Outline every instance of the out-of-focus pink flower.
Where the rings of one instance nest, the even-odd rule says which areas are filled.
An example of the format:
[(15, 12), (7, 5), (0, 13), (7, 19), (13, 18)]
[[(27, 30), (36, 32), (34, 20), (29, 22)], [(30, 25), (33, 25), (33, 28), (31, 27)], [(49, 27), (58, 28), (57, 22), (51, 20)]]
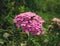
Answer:
[(44, 22), (44, 20), (39, 16), (34, 13), (30, 12), (24, 12), (26, 13), (22, 13), (18, 15), (14, 18), (14, 22), (18, 28), (21, 27), (22, 27), (22, 30), (27, 33), (28, 32), (32, 35), (38, 35), (42, 34), (43, 26), (42, 25)]
[(56, 22), (60, 22), (60, 19), (56, 18), (52, 18), (54, 19), (51, 21)]

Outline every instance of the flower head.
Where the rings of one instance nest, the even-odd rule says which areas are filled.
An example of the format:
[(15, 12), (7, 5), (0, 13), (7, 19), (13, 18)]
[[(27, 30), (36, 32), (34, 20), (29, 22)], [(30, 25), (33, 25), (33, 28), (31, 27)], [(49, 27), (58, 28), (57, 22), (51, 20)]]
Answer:
[(56, 18), (52, 18), (54, 19), (51, 21), (56, 22), (60, 22), (60, 19)]
[(18, 15), (14, 18), (14, 22), (18, 28), (21, 27), (22, 27), (22, 30), (27, 33), (28, 32), (32, 35), (40, 35), (42, 32), (43, 26), (42, 25), (44, 21), (42, 18), (34, 13), (30, 12), (24, 12), (26, 13), (22, 13)]

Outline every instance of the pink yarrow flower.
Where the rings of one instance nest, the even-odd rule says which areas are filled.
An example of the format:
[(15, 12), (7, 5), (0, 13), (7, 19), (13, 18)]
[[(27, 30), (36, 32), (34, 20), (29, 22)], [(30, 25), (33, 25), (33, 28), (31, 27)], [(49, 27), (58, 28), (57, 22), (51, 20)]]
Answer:
[(26, 13), (22, 13), (18, 15), (14, 18), (14, 22), (19, 29), (21, 27), (24, 32), (28, 33), (28, 32), (32, 35), (38, 35), (42, 34), (43, 26), (42, 25), (44, 22), (44, 20), (39, 16), (34, 13), (30, 12), (24, 12)]

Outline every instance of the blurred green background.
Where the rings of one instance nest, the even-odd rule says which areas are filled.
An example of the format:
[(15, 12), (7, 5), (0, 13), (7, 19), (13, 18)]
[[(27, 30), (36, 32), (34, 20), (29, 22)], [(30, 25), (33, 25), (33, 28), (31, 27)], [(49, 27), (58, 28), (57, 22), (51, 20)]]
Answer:
[[(46, 28), (46, 31), (49, 24), (51, 24), (51, 20), (52, 20), (52, 18), (57, 17), (57, 18), (60, 18), (60, 0), (0, 0), (0, 39), (2, 39), (2, 40), (0, 40), (0, 42), (2, 41), (2, 42), (8, 41), (8, 40), (4, 40), (5, 38), (3, 38), (3, 36), (2, 36), (4, 33), (3, 32), (5, 32), (5, 30), (8, 30), (13, 32), (12, 30), (14, 29), (15, 30), (13, 27), (14, 24), (13, 22), (13, 20), (16, 15), (20, 14), (20, 13), (23, 13), (23, 12), (33, 12), (39, 15), (40, 16), (46, 21), (44, 25), (45, 28)], [(41, 42), (41, 46), (59, 46), (57, 45), (60, 42), (60, 39), (59, 39), (60, 35), (59, 36), (56, 36), (57, 35), (52, 33), (48, 35), (48, 34), (46, 36), (42, 36), (41, 38), (39, 36), (38, 39), (41, 39), (42, 40), (42, 42)], [(49, 39), (49, 42), (48, 43), (44, 43), (43, 41), (46, 39)], [(6, 42), (7, 44), (8, 42)], [(17, 46), (16, 44), (15, 46)], [(9, 45), (6, 45), (9, 46)], [(13, 33), (12, 33), (13, 34)], [(22, 37), (22, 36), (21, 36)], [(2, 38), (3, 38), (3, 39)], [(14, 38), (13, 38), (14, 39)], [(2, 45), (1, 46), (2, 46)], [(5, 45), (4, 45), (5, 46)], [(13, 45), (12, 45), (13, 46)], [(29, 45), (28, 46), (29, 46)]]

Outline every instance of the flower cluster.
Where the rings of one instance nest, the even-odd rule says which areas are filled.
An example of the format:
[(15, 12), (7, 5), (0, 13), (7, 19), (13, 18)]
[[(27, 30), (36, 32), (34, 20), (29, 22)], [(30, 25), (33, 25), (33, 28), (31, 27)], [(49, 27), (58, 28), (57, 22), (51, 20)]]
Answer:
[(60, 19), (56, 18), (52, 18), (54, 19), (51, 21), (56, 22), (60, 22)]
[(31, 12), (24, 12), (26, 13), (22, 13), (18, 15), (14, 18), (14, 22), (19, 29), (21, 27), (24, 32), (28, 33), (28, 32), (32, 35), (40, 35), (42, 32), (43, 26), (42, 25), (44, 21), (43, 19), (36, 14)]
[(48, 27), (49, 30), (54, 31), (59, 31), (60, 29), (60, 19), (56, 18), (54, 18), (53, 17), (52, 22)]

